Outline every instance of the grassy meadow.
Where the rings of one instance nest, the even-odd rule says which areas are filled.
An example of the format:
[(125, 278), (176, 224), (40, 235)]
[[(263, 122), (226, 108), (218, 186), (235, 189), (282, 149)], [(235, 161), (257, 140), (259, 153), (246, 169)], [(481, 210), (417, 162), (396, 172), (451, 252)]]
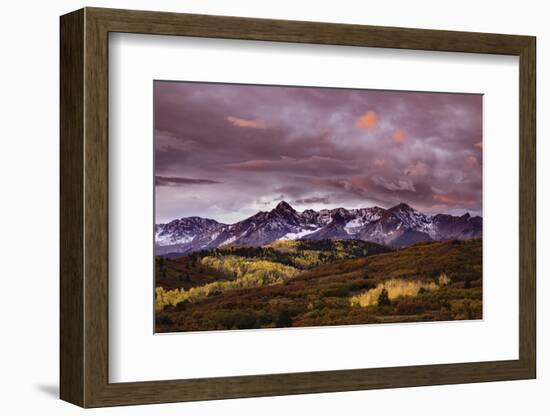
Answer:
[(396, 250), (373, 243), (356, 240), (310, 240), (280, 241), (261, 247), (226, 246), (179, 257), (159, 257), (155, 259), (156, 332), (173, 332), (359, 324), (482, 319), (482, 243), (481, 238), (463, 241), (427, 242)]

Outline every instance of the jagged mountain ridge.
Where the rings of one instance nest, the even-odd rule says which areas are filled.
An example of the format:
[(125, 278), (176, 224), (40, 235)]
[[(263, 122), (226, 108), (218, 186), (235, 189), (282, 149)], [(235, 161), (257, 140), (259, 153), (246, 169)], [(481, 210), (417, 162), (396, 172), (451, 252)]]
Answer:
[(354, 209), (340, 208), (316, 211), (309, 209), (300, 213), (283, 200), (272, 210), (267, 212), (261, 211), (254, 215), (234, 224), (223, 224), (211, 219), (192, 217), (177, 219), (165, 224), (156, 224), (155, 229), (155, 247), (157, 255), (182, 254), (219, 247), (228, 244), (237, 244), (251, 246), (262, 246), (281, 239), (358, 239), (396, 247), (407, 246), (421, 241), (457, 239), (461, 240), (480, 237), (482, 233), (482, 218), (478, 216), (472, 217), (468, 213), (461, 216), (454, 216), (445, 214), (429, 215), (424, 214), (403, 203), (388, 209), (377, 207)]

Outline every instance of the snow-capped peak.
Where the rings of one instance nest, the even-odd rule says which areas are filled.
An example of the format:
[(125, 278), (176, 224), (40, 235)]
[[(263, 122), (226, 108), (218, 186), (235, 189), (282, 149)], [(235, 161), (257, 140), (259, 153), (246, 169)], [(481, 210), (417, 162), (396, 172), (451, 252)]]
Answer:
[(481, 236), (482, 222), (480, 217), (471, 217), (467, 214), (460, 217), (443, 214), (432, 216), (421, 213), (403, 202), (388, 209), (376, 207), (354, 209), (336, 208), (317, 211), (310, 209), (298, 213), (287, 201), (280, 201), (272, 211), (258, 213), (239, 222), (229, 225), (220, 223), (214, 220), (197, 217), (183, 218), (155, 226), (155, 242), (157, 254), (178, 253), (189, 253), (194, 251), (215, 248), (230, 243), (252, 246), (262, 246), (281, 239), (358, 239), (396, 246), (405, 245), (424, 240), (464, 239)]

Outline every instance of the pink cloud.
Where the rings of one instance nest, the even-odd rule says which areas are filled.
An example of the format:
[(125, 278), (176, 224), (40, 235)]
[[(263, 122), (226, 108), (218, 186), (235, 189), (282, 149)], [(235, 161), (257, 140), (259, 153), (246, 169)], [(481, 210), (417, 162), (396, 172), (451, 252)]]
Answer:
[(394, 142), (399, 145), (404, 144), (408, 137), (407, 133), (404, 129), (398, 128), (393, 133), (392, 137)]
[(457, 205), (466, 205), (470, 204), (475, 203), (475, 200), (461, 197), (456, 195), (446, 194), (437, 194), (437, 193), (433, 195), (433, 199), (444, 204)]
[(245, 128), (265, 129), (269, 127), (269, 124), (264, 121), (251, 119), (245, 119), (232, 116), (228, 116), (224, 119), (231, 124), (238, 127)]
[(407, 176), (418, 177), (424, 177), (430, 175), (432, 170), (431, 170), (430, 166), (422, 162), (417, 162), (416, 164), (409, 166), (404, 170), (404, 174)]
[(385, 159), (375, 159), (373, 163), (375, 167), (384, 167), (386, 163)]
[(225, 166), (230, 169), (249, 170), (259, 170), (268, 169), (278, 165), (279, 162), (270, 160), (248, 160), (248, 161), (226, 164)]
[(376, 112), (372, 111), (368, 111), (368, 112), (357, 119), (356, 123), (356, 127), (359, 128), (363, 129), (372, 130), (376, 128), (378, 124), (379, 118), (378, 114)]
[(361, 176), (353, 176), (355, 177), (351, 177), (350, 184), (352, 189), (360, 190), (364, 190), (368, 188), (369, 186), (369, 181), (367, 177)]
[(466, 157), (464, 162), (467, 169), (476, 169), (480, 167), (480, 165), (477, 158), (474, 156), (469, 156), (467, 157)]
[(225, 168), (233, 170), (265, 172), (293, 172), (296, 174), (319, 175), (320, 173), (329, 174), (337, 174), (346, 175), (355, 173), (361, 171), (357, 164), (351, 163), (347, 160), (342, 160), (321, 156), (314, 155), (306, 158), (295, 158), (283, 156), (278, 159), (253, 159), (240, 162), (230, 163), (224, 165)]

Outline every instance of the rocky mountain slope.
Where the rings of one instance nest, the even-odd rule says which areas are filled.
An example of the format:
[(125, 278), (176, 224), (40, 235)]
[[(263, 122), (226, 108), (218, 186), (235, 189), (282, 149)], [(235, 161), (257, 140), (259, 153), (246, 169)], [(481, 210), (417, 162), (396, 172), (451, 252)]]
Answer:
[(229, 244), (235, 244), (258, 247), (280, 240), (294, 240), (298, 239), (315, 240), (331, 240), (354, 239), (373, 242), (394, 247), (403, 247), (422, 241), (455, 239), (464, 240), (482, 236), (482, 218), (468, 215), (456, 216), (443, 214), (431, 215), (424, 214), (403, 203), (388, 209), (377, 207), (354, 209), (308, 210), (298, 212), (283, 200), (273, 210), (266, 212), (262, 211), (235, 224), (223, 224), (211, 219), (192, 217), (177, 219), (165, 224), (156, 224), (155, 229), (155, 246), (157, 255), (185, 254), (200, 250), (206, 250)]

